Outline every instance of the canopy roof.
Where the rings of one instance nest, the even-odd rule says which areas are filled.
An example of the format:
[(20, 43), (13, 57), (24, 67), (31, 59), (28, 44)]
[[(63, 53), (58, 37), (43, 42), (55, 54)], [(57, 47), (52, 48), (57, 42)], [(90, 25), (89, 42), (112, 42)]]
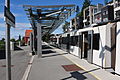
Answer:
[(40, 23), (42, 30), (42, 35), (44, 35), (48, 33), (51, 33), (57, 28), (70, 16), (75, 12), (76, 8), (76, 6), (74, 5), (61, 5), (45, 6), (35, 6), (29, 5), (25, 5), (23, 6), (26, 12), (28, 19), (29, 19), (33, 29), (36, 27), (36, 23)]

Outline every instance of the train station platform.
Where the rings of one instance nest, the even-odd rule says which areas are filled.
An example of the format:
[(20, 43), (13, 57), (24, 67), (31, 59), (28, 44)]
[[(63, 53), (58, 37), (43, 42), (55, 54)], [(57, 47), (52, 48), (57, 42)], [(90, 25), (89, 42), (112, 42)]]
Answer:
[(31, 68), (29, 72), (29, 75), (23, 76), (28, 78), (26, 79), (28, 80), (120, 80), (120, 76), (116, 75), (114, 75), (106, 71), (95, 65), (88, 63), (86, 60), (82, 59), (79, 58), (73, 55), (69, 54), (66, 52), (60, 49), (53, 47), (46, 43), (43, 43), (42, 56), (42, 58), (38, 58), (37, 56), (34, 56), (33, 62), (31, 64), (30, 62)]

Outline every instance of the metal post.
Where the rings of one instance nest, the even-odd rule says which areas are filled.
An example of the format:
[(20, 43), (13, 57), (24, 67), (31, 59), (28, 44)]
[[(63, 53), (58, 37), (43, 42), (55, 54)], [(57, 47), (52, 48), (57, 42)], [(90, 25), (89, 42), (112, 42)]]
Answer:
[(11, 80), (11, 57), (10, 44), (10, 25), (6, 24), (6, 80)]
[[(10, 25), (6, 23), (6, 80), (11, 80), (11, 58), (10, 45)], [(10, 9), (10, 0), (6, 0), (5, 4), (8, 9)]]
[(42, 38), (41, 33), (41, 27), (40, 23), (37, 23), (37, 53), (38, 57), (42, 57), (42, 45), (41, 36)]
[(33, 35), (34, 34), (30, 33), (30, 43), (31, 53), (33, 53)]
[(37, 53), (36, 45), (37, 47), (37, 42), (36, 38), (37, 32), (37, 28), (35, 28), (37, 27), (33, 28), (33, 51), (36, 55), (37, 54), (36, 51)]

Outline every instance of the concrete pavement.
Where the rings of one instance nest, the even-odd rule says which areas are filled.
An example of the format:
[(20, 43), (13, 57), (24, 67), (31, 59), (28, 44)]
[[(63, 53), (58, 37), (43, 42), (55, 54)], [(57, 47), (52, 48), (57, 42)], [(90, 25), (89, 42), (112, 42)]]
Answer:
[[(120, 80), (120, 77), (116, 75), (114, 75), (104, 70), (99, 67), (92, 64), (89, 64), (86, 60), (80, 59), (79, 58), (67, 53), (67, 52), (64, 51), (57, 48), (55, 48), (50, 46), (46, 46), (49, 44), (44, 43), (44, 47), (45, 46), (42, 52), (43, 52), (43, 54), (42, 58), (37, 58), (39, 57), (35, 56), (32, 66), (30, 73), (29, 72), (28, 80)], [(75, 70), (71, 71), (66, 71), (66, 70), (63, 66), (70, 65), (74, 64), (78, 66), (78, 67), (82, 69), (81, 70), (73, 71)]]
[[(12, 71), (11, 72), (12, 76), (12, 80), (21, 80), (24, 74), (29, 62), (31, 58), (31, 56), (29, 56), (30, 51), (30, 47), (28, 46), (22, 46), (21, 48), (11, 52), (11, 59), (12, 65), (11, 69)], [(6, 64), (5, 59), (0, 59), (0, 80), (6, 80), (6, 67), (3, 66)]]

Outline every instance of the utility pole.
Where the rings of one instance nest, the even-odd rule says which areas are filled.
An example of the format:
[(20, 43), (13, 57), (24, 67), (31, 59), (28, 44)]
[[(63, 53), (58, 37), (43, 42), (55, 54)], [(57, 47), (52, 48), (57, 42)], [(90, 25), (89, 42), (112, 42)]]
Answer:
[[(10, 26), (6, 21), (6, 80), (11, 80), (11, 57), (10, 44)], [(5, 0), (5, 5), (10, 11), (10, 0)], [(5, 20), (7, 19), (6, 17)]]

